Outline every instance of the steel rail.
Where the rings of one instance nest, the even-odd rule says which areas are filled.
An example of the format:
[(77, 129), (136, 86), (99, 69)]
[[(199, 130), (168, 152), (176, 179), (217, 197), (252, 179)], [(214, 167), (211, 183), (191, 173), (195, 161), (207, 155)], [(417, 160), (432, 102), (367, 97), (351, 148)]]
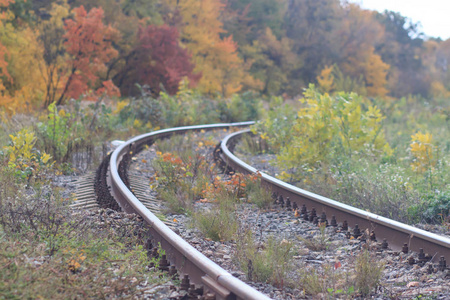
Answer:
[(138, 153), (146, 145), (150, 145), (157, 139), (165, 138), (175, 134), (183, 134), (189, 131), (194, 131), (220, 129), (235, 127), (248, 126), (255, 122), (244, 122), (242, 123), (217, 124), (209, 125), (180, 127), (156, 131), (138, 136), (122, 144), (112, 153), (110, 161), (107, 181), (111, 189), (111, 193), (118, 202), (124, 211), (130, 213), (135, 213), (141, 216), (149, 226), (150, 233), (156, 243), (161, 243), (162, 248), (165, 249), (169, 260), (180, 272), (189, 274), (191, 282), (203, 285), (206, 292), (213, 292), (217, 299), (271, 299), (233, 276), (198, 251), (171, 230), (142, 204), (126, 186), (119, 174), (120, 163), (125, 155)]
[[(374, 214), (307, 191), (286, 183), (264, 173), (260, 172), (263, 184), (271, 188), (273, 192), (290, 198), (291, 203), (295, 202), (299, 208), (304, 204), (309, 209), (315, 208), (319, 216), (323, 211), (329, 218), (332, 214), (341, 222), (346, 220), (349, 226), (369, 229), (369, 232), (374, 231), (377, 238), (384, 238), (389, 242), (389, 246), (395, 250), (400, 250), (406, 245), (408, 249), (419, 252), (421, 248), (432, 257), (433, 261), (450, 261), (450, 239), (439, 235)], [(247, 164), (235, 156), (228, 147), (232, 148), (243, 134), (248, 134), (251, 130), (244, 130), (229, 135), (222, 140), (220, 148), (221, 152), (220, 155), (227, 165), (236, 171), (253, 174), (259, 171)]]

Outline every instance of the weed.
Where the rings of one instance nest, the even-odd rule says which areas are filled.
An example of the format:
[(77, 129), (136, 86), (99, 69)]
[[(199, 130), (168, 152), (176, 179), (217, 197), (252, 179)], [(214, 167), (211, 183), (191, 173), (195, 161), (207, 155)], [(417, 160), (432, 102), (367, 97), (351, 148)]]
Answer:
[(341, 297), (344, 295), (351, 296), (354, 292), (354, 285), (348, 271), (342, 271), (339, 268), (339, 264), (335, 263), (335, 265), (325, 264), (317, 268), (317, 267), (306, 266), (300, 269), (299, 274), (300, 285), (307, 294), (314, 295), (320, 294), (324, 297), (331, 299), (335, 299), (337, 296)]
[(325, 286), (323, 276), (323, 274), (319, 274), (318, 271), (317, 272), (315, 268), (305, 268), (305, 269), (300, 275), (300, 281), (301, 285), (307, 294), (314, 295), (318, 294), (325, 290)]
[(172, 212), (178, 212), (189, 211), (194, 200), (198, 200), (202, 198), (209, 185), (216, 173), (208, 162), (209, 158), (203, 154), (187, 152), (175, 153), (175, 154), (167, 152), (163, 154), (158, 151), (158, 158), (153, 161), (153, 165), (156, 170), (157, 189), (162, 199), (167, 201), (169, 208)]
[(255, 155), (261, 154), (269, 152), (269, 148), (266, 139), (261, 138), (261, 136), (258, 136), (250, 134), (245, 134), (242, 138), (238, 145), (238, 150), (239, 152), (248, 153)]
[(251, 175), (247, 176), (245, 181), (247, 197), (249, 202), (256, 204), (258, 208), (270, 208), (273, 202), (272, 195), (269, 189), (262, 185), (261, 177), (259, 173), (255, 175)]
[(198, 211), (194, 213), (193, 218), (195, 223), (199, 229), (206, 237), (211, 239), (215, 241), (227, 241), (232, 240), (235, 236), (237, 228), (237, 224), (236, 217), (234, 212), (222, 206), (218, 209), (214, 208), (213, 210), (204, 210)]
[(292, 243), (286, 240), (280, 240), (270, 236), (267, 241), (262, 245), (254, 241), (252, 232), (241, 227), (238, 232), (236, 241), (237, 245), (234, 259), (241, 268), (247, 275), (247, 279), (256, 281), (269, 283), (279, 287), (282, 287), (288, 283), (287, 275), (292, 265), (291, 261), (294, 254)]
[(384, 268), (384, 263), (373, 258), (369, 251), (365, 250), (360, 253), (356, 259), (355, 270), (355, 286), (359, 291), (362, 295), (367, 295), (373, 291), (373, 289), (377, 287), (380, 281)]
[(145, 230), (139, 228), (135, 222), (121, 223), (119, 227), (114, 224), (115, 220), (111, 218), (109, 223), (101, 224), (89, 214), (73, 216), (58, 194), (48, 190), (29, 187), (25, 190), (19, 185), (13, 194), (6, 186), (10, 183), (2, 181), (9, 178), (1, 172), (0, 193), (0, 269), (0, 280), (1, 284), (0, 298), (62, 298), (66, 299), (85, 298), (122, 297), (132, 295), (142, 295), (137, 286), (147, 281), (160, 283), (159, 272), (147, 274), (146, 269), (148, 262), (146, 251), (139, 244), (143, 242), (137, 237), (146, 235)]

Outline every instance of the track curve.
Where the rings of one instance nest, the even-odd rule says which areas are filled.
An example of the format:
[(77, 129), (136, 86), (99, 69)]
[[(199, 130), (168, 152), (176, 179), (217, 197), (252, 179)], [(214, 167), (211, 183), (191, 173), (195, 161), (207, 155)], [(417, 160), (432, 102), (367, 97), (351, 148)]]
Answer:
[[(435, 234), (371, 213), (362, 210), (310, 192), (286, 183), (264, 173), (261, 173), (261, 178), (264, 184), (270, 188), (273, 192), (285, 198), (289, 197), (291, 203), (295, 202), (300, 209), (303, 205), (310, 210), (314, 208), (319, 216), (324, 212), (330, 224), (330, 216), (335, 216), (335, 219), (341, 222), (346, 221), (349, 227), (353, 228), (357, 227), (361, 232), (366, 229), (376, 234), (376, 238), (386, 239), (392, 249), (406, 251), (410, 250), (422, 253), (433, 261), (442, 264), (446, 267), (446, 263), (450, 258), (450, 239), (446, 237)], [(234, 155), (232, 151), (237, 141), (244, 134), (248, 134), (251, 130), (244, 130), (232, 134), (224, 138), (221, 143), (220, 152), (221, 159), (226, 162), (227, 166), (238, 172), (247, 173), (256, 173), (258, 170), (245, 163)]]
[(181, 127), (161, 130), (138, 136), (120, 145), (112, 154), (110, 159), (107, 182), (111, 189), (111, 193), (124, 211), (130, 213), (135, 213), (141, 216), (149, 226), (154, 242), (159, 243), (168, 255), (168, 260), (182, 273), (189, 274), (191, 283), (199, 284), (204, 286), (204, 295), (211, 293), (215, 294), (215, 299), (259, 299), (264, 300), (269, 298), (233, 276), (195, 249), (170, 229), (143, 205), (128, 188), (126, 183), (128, 180), (123, 171), (127, 162), (133, 154), (139, 152), (146, 145), (150, 145), (157, 139), (167, 138), (174, 134), (183, 134), (189, 131), (194, 131), (220, 129), (235, 127), (249, 126), (255, 122), (244, 122), (242, 123), (218, 124)]

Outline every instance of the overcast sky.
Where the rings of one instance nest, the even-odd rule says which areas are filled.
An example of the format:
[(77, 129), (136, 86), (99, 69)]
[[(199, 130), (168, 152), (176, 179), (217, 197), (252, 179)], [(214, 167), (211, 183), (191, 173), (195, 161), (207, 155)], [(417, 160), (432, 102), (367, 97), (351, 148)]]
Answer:
[(349, 0), (349, 2), (361, 4), (363, 8), (375, 10), (382, 12), (387, 9), (393, 11), (398, 12), (403, 16), (410, 18), (415, 23), (420, 22), (422, 26), (422, 31), (428, 36), (435, 37), (439, 37), (444, 40), (450, 38), (450, 0)]

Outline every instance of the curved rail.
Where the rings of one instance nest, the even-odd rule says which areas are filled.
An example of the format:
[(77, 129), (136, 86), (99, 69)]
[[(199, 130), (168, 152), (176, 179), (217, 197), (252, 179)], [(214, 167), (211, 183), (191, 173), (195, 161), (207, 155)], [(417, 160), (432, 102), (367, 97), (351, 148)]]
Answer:
[[(448, 262), (450, 258), (450, 239), (446, 237), (435, 234), (365, 211), (307, 191), (286, 183), (266, 174), (261, 173), (263, 183), (271, 188), (273, 192), (290, 198), (291, 203), (294, 202), (299, 206), (304, 205), (309, 208), (316, 208), (317, 214), (324, 213), (329, 216), (334, 215), (338, 221), (347, 221), (349, 227), (353, 227), (366, 228), (375, 233), (377, 238), (385, 238), (393, 249), (410, 249), (418, 252), (422, 249), (431, 256), (433, 261), (439, 260), (445, 263), (445, 258)], [(228, 166), (237, 171), (245, 173), (254, 173), (258, 171), (235, 156), (227, 146), (233, 147), (237, 141), (242, 135), (250, 132), (250, 130), (244, 130), (232, 134), (222, 140), (220, 157), (225, 161)]]
[(174, 134), (181, 134), (191, 131), (221, 129), (233, 127), (248, 126), (254, 122), (244, 122), (242, 123), (219, 124), (196, 126), (190, 126), (161, 130), (138, 136), (128, 141), (121, 145), (112, 153), (109, 168), (108, 183), (111, 187), (111, 191), (114, 197), (119, 203), (123, 210), (129, 213), (136, 213), (142, 217), (150, 227), (150, 232), (155, 242), (161, 243), (162, 248), (167, 251), (169, 261), (182, 273), (188, 273), (192, 282), (203, 285), (206, 292), (212, 292), (216, 295), (216, 299), (259, 299), (264, 300), (269, 298), (236, 278), (203, 255), (171, 230), (143, 205), (128, 188), (120, 176), (121, 160), (127, 161), (127, 155), (138, 152), (142, 149), (144, 145), (150, 145), (157, 139), (166, 138)]

